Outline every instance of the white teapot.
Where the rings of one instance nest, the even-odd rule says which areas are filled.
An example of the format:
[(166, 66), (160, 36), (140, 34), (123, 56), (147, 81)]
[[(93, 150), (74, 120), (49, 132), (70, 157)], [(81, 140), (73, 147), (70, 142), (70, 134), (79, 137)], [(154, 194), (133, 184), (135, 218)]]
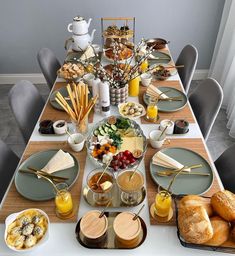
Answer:
[(69, 32), (71, 32), (76, 35), (83, 35), (88, 33), (88, 30), (92, 19), (90, 18), (87, 23), (86, 20), (82, 17), (77, 16), (73, 18), (73, 22), (69, 24), (67, 28)]
[(67, 51), (68, 47), (68, 44), (71, 40), (72, 44), (72, 49), (76, 51), (83, 51), (92, 43), (94, 36), (94, 34), (96, 30), (94, 29), (91, 34), (90, 36), (87, 32), (87, 34), (81, 35), (79, 36), (74, 34), (71, 38), (67, 39), (65, 43), (65, 48)]

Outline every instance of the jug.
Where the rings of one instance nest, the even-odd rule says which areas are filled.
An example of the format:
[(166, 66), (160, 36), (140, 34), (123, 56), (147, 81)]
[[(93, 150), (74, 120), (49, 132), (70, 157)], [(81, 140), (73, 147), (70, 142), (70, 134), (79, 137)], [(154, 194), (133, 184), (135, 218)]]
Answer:
[(83, 35), (88, 33), (88, 30), (92, 19), (90, 18), (87, 23), (86, 20), (82, 17), (81, 17), (78, 16), (73, 18), (73, 22), (69, 24), (67, 28), (69, 32), (71, 32), (76, 35)]

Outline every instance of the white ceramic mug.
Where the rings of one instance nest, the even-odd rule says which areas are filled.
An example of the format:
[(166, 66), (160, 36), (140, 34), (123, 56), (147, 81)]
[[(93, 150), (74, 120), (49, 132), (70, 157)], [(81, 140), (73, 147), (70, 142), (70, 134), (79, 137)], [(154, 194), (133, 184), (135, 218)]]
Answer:
[(151, 82), (152, 78), (152, 75), (149, 73), (144, 73), (140, 75), (141, 79), (141, 82), (143, 86), (149, 86)]
[(158, 130), (152, 130), (149, 134), (149, 139), (150, 143), (153, 148), (157, 148), (158, 149), (162, 147), (164, 143), (166, 138), (166, 134), (165, 133), (163, 134), (162, 135), (159, 141), (159, 136), (161, 135), (162, 131)]
[(78, 152), (82, 150), (84, 145), (85, 139), (85, 138), (82, 134), (78, 133), (75, 133), (68, 137), (68, 143), (73, 151)]
[(165, 131), (166, 134), (168, 135), (172, 135), (174, 132), (174, 122), (170, 120), (166, 119), (164, 121), (163, 119), (160, 123), (160, 127), (159, 125), (161, 131), (162, 131), (164, 130), (166, 126), (168, 126)]
[[(53, 123), (53, 127), (55, 134), (61, 135), (66, 133), (67, 129), (68, 129), (67, 126), (67, 122), (64, 120), (59, 120)], [(60, 123), (64, 123), (65, 124), (61, 127), (56, 126)]]

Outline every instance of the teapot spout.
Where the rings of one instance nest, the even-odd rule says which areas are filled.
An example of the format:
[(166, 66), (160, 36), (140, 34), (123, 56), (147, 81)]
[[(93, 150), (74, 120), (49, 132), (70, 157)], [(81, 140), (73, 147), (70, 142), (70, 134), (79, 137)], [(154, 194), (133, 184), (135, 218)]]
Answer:
[(92, 18), (90, 18), (87, 23), (87, 27), (88, 29), (92, 20)]
[(94, 38), (94, 34), (96, 30), (97, 29), (93, 29), (92, 33), (91, 34), (91, 38), (90, 42), (92, 42)]
[(74, 40), (72, 37), (70, 38), (65, 41), (65, 43), (64, 47), (66, 51), (68, 49), (68, 45), (71, 40), (71, 44), (72, 42), (73, 44)]

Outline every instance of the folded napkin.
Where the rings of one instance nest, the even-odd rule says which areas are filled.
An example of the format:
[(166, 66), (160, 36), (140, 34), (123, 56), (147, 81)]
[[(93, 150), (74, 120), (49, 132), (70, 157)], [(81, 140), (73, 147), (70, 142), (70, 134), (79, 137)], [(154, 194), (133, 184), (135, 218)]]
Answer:
[[(159, 151), (153, 157), (153, 164), (164, 167), (172, 169), (179, 169), (183, 167), (185, 165), (183, 165), (174, 159)], [(189, 168), (185, 168), (184, 171), (186, 171), (190, 172), (192, 170)]]
[(162, 91), (158, 89), (158, 88), (151, 84), (150, 84), (147, 89), (146, 93), (151, 96), (158, 97), (160, 94), (162, 95), (159, 97), (165, 99), (170, 98), (168, 96), (163, 93), (164, 94), (161, 94), (162, 92)]
[(86, 50), (80, 58), (81, 61), (84, 61), (90, 58), (95, 57), (95, 54), (93, 48), (90, 46), (88, 46)]
[(46, 166), (42, 168), (42, 171), (46, 172), (50, 174), (58, 171), (73, 167), (75, 163), (73, 158), (69, 153), (65, 153), (64, 151), (60, 149), (49, 161), (46, 165)]

